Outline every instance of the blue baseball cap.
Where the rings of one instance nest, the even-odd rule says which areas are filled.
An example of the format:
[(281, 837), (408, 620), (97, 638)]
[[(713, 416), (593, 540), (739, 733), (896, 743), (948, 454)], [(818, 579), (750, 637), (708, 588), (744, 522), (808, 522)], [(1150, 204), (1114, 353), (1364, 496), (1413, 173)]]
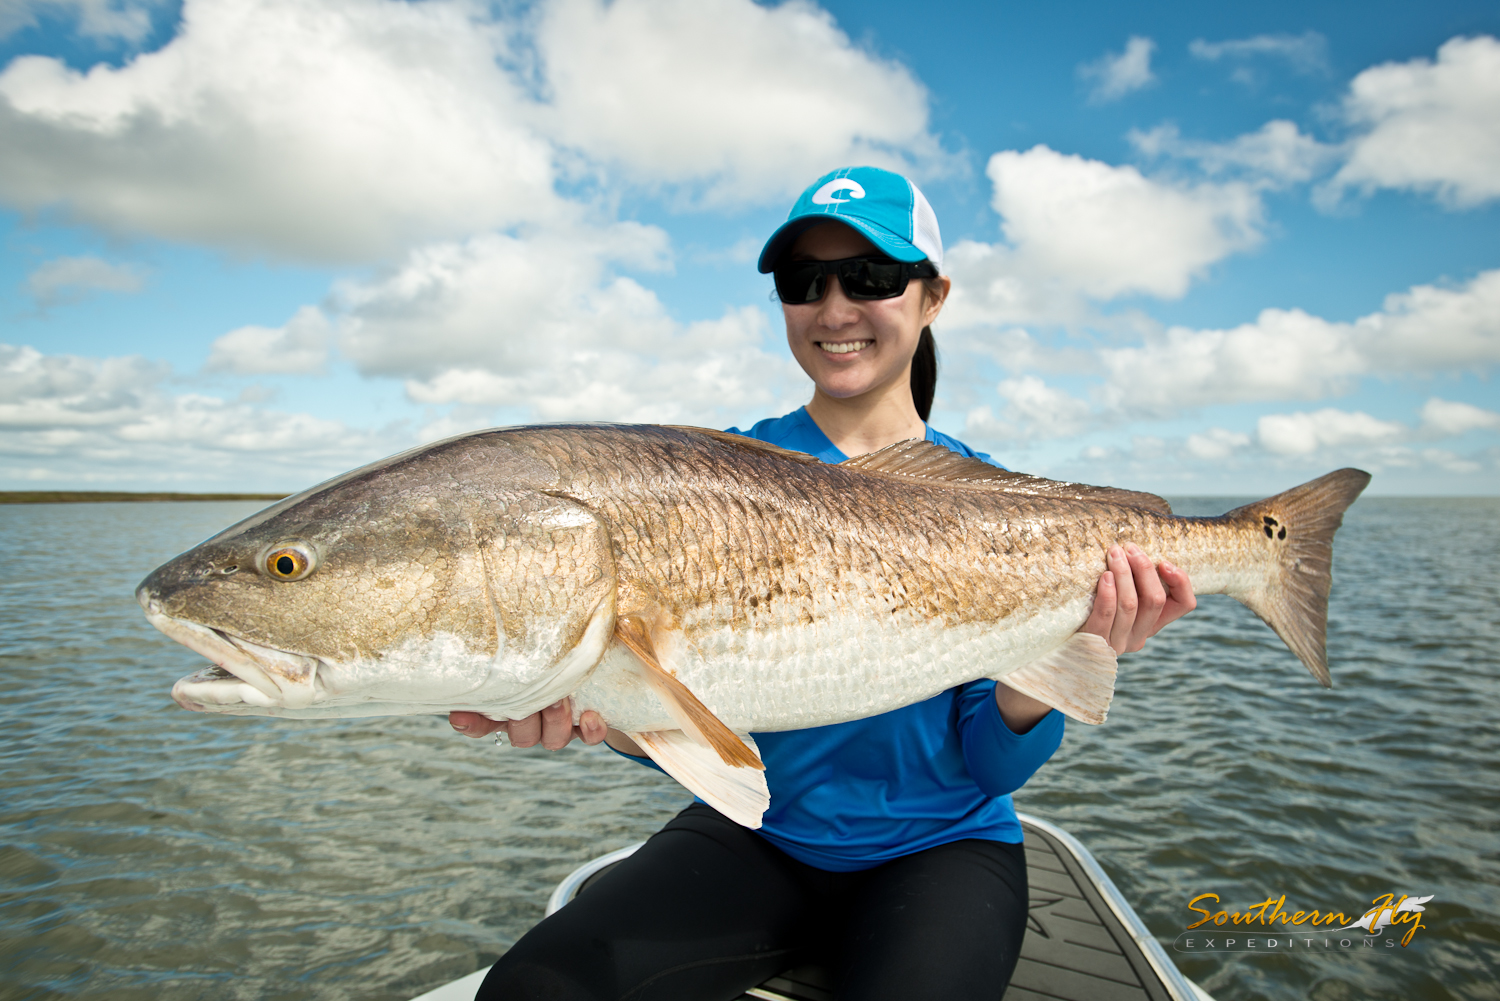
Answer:
[(838, 221), (855, 229), (891, 258), (906, 262), (928, 260), (941, 269), (943, 253), (941, 238), (935, 212), (917, 187), (904, 176), (873, 166), (841, 168), (821, 177), (804, 191), (790, 211), (788, 219), (768, 240), (759, 258), (758, 268), (761, 273), (770, 273), (779, 259), (804, 231), (822, 222)]

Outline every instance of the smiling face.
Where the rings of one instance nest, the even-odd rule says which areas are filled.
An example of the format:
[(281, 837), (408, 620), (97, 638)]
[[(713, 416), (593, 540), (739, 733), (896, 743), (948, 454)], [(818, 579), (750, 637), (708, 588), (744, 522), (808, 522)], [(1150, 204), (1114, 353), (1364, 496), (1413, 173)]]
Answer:
[[(902, 296), (880, 300), (849, 300), (840, 283), (830, 275), (824, 299), (812, 304), (782, 304), (791, 352), (822, 395), (843, 401), (909, 383), (911, 362), (923, 327), (931, 323), (941, 309), (942, 300), (927, 294), (921, 280), (911, 280)], [(807, 230), (787, 252), (792, 259), (830, 261), (862, 256), (882, 256), (875, 246), (856, 231), (840, 223), (827, 222)]]

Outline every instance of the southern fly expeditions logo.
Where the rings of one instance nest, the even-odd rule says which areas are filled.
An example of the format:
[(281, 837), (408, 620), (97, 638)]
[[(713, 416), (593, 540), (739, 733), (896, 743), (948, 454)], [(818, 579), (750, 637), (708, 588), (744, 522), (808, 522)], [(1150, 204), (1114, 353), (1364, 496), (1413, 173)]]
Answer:
[(1286, 896), (1265, 899), (1240, 912), (1219, 908), (1220, 896), (1204, 892), (1188, 901), (1188, 909), (1198, 916), (1174, 942), (1176, 951), (1188, 953), (1214, 952), (1281, 953), (1290, 951), (1345, 952), (1367, 949), (1408, 947), (1419, 929), (1427, 927), (1421, 919), (1434, 895), (1412, 896), (1387, 893), (1372, 900), (1373, 905), (1354, 921), (1344, 912), (1330, 909), (1286, 910)]

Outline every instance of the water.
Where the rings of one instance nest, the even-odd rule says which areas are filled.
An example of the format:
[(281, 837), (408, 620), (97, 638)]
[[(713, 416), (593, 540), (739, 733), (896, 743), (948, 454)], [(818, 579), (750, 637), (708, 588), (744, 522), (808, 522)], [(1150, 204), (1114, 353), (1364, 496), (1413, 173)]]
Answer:
[[(130, 590), (150, 568), (258, 507), (252, 503), (4, 506), (0, 517), (0, 999), (100, 998), (403, 999), (489, 963), (540, 917), (550, 887), (585, 858), (644, 838), (690, 798), (668, 779), (599, 750), (521, 751), (456, 737), (440, 718), (297, 722), (200, 716), (179, 711), (166, 696), (170, 683), (202, 662), (146, 626)], [(1071, 727), (1061, 751), (1017, 797), (1019, 808), (1062, 823), (1091, 848), (1158, 937), (1169, 944), (1189, 922), (1188, 898), (1214, 891), (1232, 911), (1286, 892), (1289, 906), (1360, 910), (1379, 893), (1435, 894), (1412, 947), (1373, 954), (1182, 956), (1182, 969), (1221, 999), (1500, 999), (1500, 742), (1493, 723), (1500, 697), (1500, 500), (1368, 500), (1353, 508), (1340, 535), (1330, 633), (1335, 690), (1321, 690), (1268, 630), (1238, 605), (1217, 597), (1123, 664), (1119, 696), (1104, 728)], [(1214, 513), (1232, 505), (1220, 500), (1177, 504), (1182, 513)]]

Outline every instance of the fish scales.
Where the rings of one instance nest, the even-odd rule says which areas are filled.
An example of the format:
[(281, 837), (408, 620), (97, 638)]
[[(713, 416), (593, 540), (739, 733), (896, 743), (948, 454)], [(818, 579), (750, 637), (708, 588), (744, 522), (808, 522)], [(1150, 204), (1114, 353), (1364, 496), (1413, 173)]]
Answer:
[[(640, 448), (613, 460), (630, 466), (629, 493), (596, 491), (586, 481), (558, 485), (614, 525), (623, 603), (659, 606), (679, 624), (694, 655), (674, 665), (679, 676), (726, 720), (755, 731), (834, 722), (935, 694), (984, 661), (999, 669), (1055, 645), (1082, 624), (1109, 542), (1124, 537), (1193, 571), (1198, 553), (1180, 542), (1193, 532), (1149, 512), (1069, 501), (1033, 499), (867, 475), (825, 466), (791, 465), (769, 456), (743, 461), (719, 451), (691, 454), (677, 445), (663, 449)], [(1003, 631), (989, 630), (953, 651), (950, 626), (998, 626), (1034, 602), (1051, 602), (1067, 608), (1018, 644)], [(854, 677), (890, 689), (851, 708), (815, 705)], [(748, 530), (750, 515), (731, 533), (721, 499), (726, 495), (754, 497), (755, 531)], [(902, 618), (896, 629), (869, 630), (867, 622), (882, 612)], [(825, 656), (830, 640), (840, 649), (858, 639), (860, 657)], [(766, 628), (774, 628), (777, 642), (766, 642)], [(712, 493), (693, 488), (711, 482)], [(717, 669), (727, 660), (736, 670)]]
[[(1175, 518), (1159, 497), (1012, 474), (916, 440), (834, 466), (741, 437), (694, 428), (545, 426), (474, 433), (393, 456), (286, 499), (162, 566), (136, 592), (152, 623), (217, 665), (177, 682), (173, 696), (189, 708), (228, 713), (323, 717), (473, 710), (515, 719), (567, 697), (642, 740), (664, 767), (699, 792), (735, 777), (755, 755), (733, 734), (824, 725), (885, 712), (979, 677), (996, 677), (1089, 723), (1102, 721), (1114, 685), (1113, 655), (1098, 638), (1078, 636), (1110, 545), (1130, 542), (1189, 571), (1199, 593), (1230, 593), (1271, 624), (1320, 681), (1328, 683), (1324, 635), (1333, 533), (1369, 475), (1345, 469), (1216, 518)], [(731, 796), (740, 818), (755, 811)]]

